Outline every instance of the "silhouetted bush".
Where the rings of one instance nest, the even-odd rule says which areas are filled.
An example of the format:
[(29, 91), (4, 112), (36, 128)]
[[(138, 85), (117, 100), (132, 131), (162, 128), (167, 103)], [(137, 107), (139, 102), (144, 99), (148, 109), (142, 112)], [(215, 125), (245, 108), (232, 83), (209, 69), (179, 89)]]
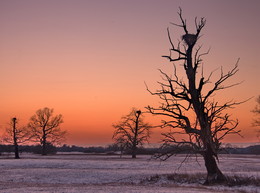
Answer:
[(84, 151), (84, 153), (103, 153), (107, 152), (106, 148), (100, 146), (98, 147), (86, 147)]
[(14, 149), (13, 145), (0, 145), (0, 153), (7, 152), (13, 152), (14, 150)]
[(81, 147), (73, 145), (71, 146), (64, 144), (63, 146), (59, 147), (57, 147), (57, 151), (60, 152), (84, 152), (85, 150), (85, 148), (83, 147)]
[[(49, 143), (47, 143), (46, 146), (46, 153), (49, 154), (56, 154), (57, 152), (57, 148), (53, 145)], [(32, 153), (37, 154), (42, 154), (42, 147), (41, 145), (37, 145), (32, 148)]]
[(252, 154), (259, 155), (260, 153), (260, 145), (253, 145), (255, 146), (251, 146), (243, 148), (225, 148), (220, 152), (224, 154), (226, 153), (231, 154)]

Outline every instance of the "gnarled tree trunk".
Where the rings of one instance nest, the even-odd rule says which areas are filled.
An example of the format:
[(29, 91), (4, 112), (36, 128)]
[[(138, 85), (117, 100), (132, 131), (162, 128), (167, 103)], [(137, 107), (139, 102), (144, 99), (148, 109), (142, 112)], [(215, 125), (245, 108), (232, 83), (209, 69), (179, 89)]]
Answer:
[(227, 180), (223, 173), (222, 173), (218, 167), (216, 157), (213, 152), (209, 149), (208, 149), (204, 152), (203, 156), (205, 163), (205, 164), (207, 171), (207, 177), (205, 183), (204, 183), (205, 185), (217, 183), (221, 183)]

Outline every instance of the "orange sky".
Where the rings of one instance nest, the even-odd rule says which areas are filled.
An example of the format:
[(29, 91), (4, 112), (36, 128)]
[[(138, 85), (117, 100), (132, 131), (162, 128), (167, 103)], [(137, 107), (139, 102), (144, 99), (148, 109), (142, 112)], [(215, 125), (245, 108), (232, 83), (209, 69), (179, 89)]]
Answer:
[[(258, 0), (245, 1), (241, 0), (217, 1), (200, 0), (196, 1), (188, 0), (160, 0), (109, 0), (86, 1), (82, 0), (47, 0), (43, 1), (33, 0), (0, 0), (0, 86), (1, 90), (0, 111), (0, 135), (11, 118), (15, 115), (25, 125), (38, 108), (48, 107), (54, 108), (56, 113), (61, 113), (64, 117), (64, 123), (62, 127), (70, 133), (67, 140), (68, 144), (87, 145), (107, 144), (112, 143), (111, 137), (113, 132), (112, 123), (118, 122), (121, 116), (128, 113), (132, 107), (143, 108), (148, 105), (157, 103), (158, 99), (150, 95), (145, 89), (144, 80), (151, 88), (156, 88), (156, 81), (161, 79), (157, 69), (169, 70), (172, 65), (160, 56), (168, 53), (169, 46), (166, 29), (169, 25), (174, 38), (180, 38), (181, 34), (179, 29), (171, 25), (170, 22), (179, 22), (177, 14), (179, 5), (183, 10), (183, 16), (193, 25), (194, 16), (206, 17), (207, 23), (200, 41), (203, 45), (204, 50), (211, 48), (210, 54), (204, 57), (204, 70), (208, 73), (222, 65), (226, 71), (233, 66), (240, 57), (239, 72), (233, 79), (234, 82), (245, 81), (240, 85), (227, 91), (219, 96), (226, 99), (243, 100), (260, 94), (259, 83), (260, 64), (259, 53), (260, 15), (259, 10), (260, 4)], [(231, 136), (227, 138), (227, 142), (257, 142), (255, 130), (251, 125), (253, 115), (250, 111), (256, 104), (254, 98), (231, 112), (234, 118), (238, 118), (240, 122), (239, 128), (243, 130), (244, 138)], [(159, 139), (159, 130), (155, 130), (151, 140), (155, 144)], [(145, 120), (153, 122), (150, 116)]]

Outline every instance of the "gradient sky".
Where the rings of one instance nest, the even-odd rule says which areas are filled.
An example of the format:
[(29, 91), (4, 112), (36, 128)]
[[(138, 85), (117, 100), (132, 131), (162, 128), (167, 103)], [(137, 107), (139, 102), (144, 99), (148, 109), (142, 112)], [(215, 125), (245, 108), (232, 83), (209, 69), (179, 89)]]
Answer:
[[(88, 145), (108, 144), (112, 142), (111, 137), (113, 132), (112, 123), (119, 121), (121, 116), (128, 113), (133, 106), (142, 109), (146, 106), (159, 102), (157, 98), (150, 95), (146, 90), (144, 81), (152, 88), (156, 88), (156, 81), (160, 80), (158, 69), (170, 70), (171, 64), (161, 56), (169, 53), (169, 45), (166, 28), (170, 27), (173, 39), (180, 39), (182, 31), (169, 23), (179, 23), (177, 12), (180, 6), (183, 10), (183, 16), (189, 21), (191, 33), (194, 26), (194, 17), (204, 17), (208, 20), (203, 32), (200, 41), (205, 51), (211, 48), (210, 54), (204, 57), (204, 69), (207, 73), (221, 66), (226, 70), (232, 68), (239, 57), (239, 73), (231, 80), (235, 82), (245, 81), (240, 86), (224, 91), (221, 95), (222, 99), (230, 99), (243, 100), (259, 95), (260, 69), (259, 48), (260, 36), (259, 13), (260, 0), (221, 0), (217, 1), (199, 0), (92, 0), (0, 0), (0, 86), (1, 90), (0, 111), (0, 133), (2, 133), (10, 119), (15, 116), (19, 119), (21, 124), (26, 124), (31, 116), (40, 108), (47, 107), (54, 108), (55, 113), (61, 113), (64, 117), (64, 123), (62, 127), (70, 133), (67, 140), (67, 144)], [(257, 105), (254, 98), (230, 112), (234, 118), (238, 118), (240, 122), (239, 129), (242, 129), (243, 138), (236, 136), (227, 137), (226, 142), (257, 142), (255, 128), (251, 126), (253, 115), (250, 111)], [(160, 130), (155, 130), (151, 142), (158, 143)], [(146, 120), (152, 122), (154, 118), (150, 116)]]

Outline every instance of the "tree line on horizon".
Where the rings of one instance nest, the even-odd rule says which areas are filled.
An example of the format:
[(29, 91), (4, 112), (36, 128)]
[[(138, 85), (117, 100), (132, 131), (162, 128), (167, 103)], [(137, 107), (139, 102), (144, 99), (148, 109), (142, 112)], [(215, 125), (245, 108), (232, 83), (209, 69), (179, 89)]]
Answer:
[[(132, 158), (132, 153), (131, 149), (125, 149), (123, 152), (120, 146), (114, 143), (104, 146), (93, 146), (85, 147), (74, 145), (69, 145), (65, 144), (56, 146), (49, 143), (46, 148), (47, 155), (54, 155), (58, 153), (82, 153), (86, 155), (99, 155), (118, 156), (121, 158), (124, 156), (128, 157), (129, 154)], [(251, 145), (246, 147), (242, 147), (235, 145), (230, 144), (226, 144), (220, 150), (219, 154), (243, 154), (260, 155), (260, 145), (254, 144), (256, 145)], [(158, 147), (141, 146), (137, 148), (135, 155), (151, 155), (151, 158), (156, 158), (156, 155), (164, 153), (170, 150), (169, 149)], [(19, 145), (19, 151), (22, 155), (24, 153), (41, 154), (42, 148), (40, 144), (34, 144), (30, 145)], [(0, 155), (10, 156), (10, 153), (14, 153), (14, 145), (10, 144), (0, 144)], [(173, 145), (170, 149), (175, 148), (176, 154), (192, 154), (192, 149), (188, 146), (178, 147), (177, 145)]]

